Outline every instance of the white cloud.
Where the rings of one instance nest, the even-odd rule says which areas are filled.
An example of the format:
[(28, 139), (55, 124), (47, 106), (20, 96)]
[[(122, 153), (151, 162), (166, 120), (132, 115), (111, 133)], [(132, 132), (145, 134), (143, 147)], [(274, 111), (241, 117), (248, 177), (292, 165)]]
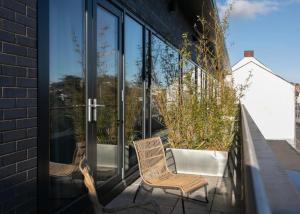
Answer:
[(228, 8), (232, 5), (232, 9), (231, 14), (233, 16), (245, 18), (254, 18), (257, 16), (261, 15), (265, 15), (271, 12), (279, 10), (282, 5), (292, 4), (295, 3), (299, 3), (300, 1), (300, 0), (224, 0), (222, 4), (221, 0), (218, 0), (218, 3), (217, 3), (221, 18), (222, 17), (223, 17)]

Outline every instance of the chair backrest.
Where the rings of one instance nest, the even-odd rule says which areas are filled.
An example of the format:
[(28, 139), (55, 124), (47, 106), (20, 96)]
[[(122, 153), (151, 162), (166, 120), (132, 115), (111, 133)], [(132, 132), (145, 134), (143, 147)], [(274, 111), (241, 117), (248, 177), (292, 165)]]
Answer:
[(90, 171), (90, 167), (88, 165), (86, 158), (85, 159), (84, 155), (79, 164), (79, 168), (84, 178), (84, 183), (86, 187), (88, 190), (89, 197), (93, 205), (94, 211), (95, 214), (102, 214), (103, 212), (103, 207), (99, 202), (96, 189), (95, 186), (94, 180), (92, 176)]
[(78, 166), (79, 165), (81, 160), (82, 160), (85, 153), (86, 148), (86, 144), (83, 140), (82, 142), (78, 142), (76, 143), (76, 147), (74, 151), (73, 156), (72, 164), (76, 166)]
[(143, 180), (147, 183), (147, 181), (149, 182), (154, 179), (158, 179), (162, 176), (169, 172), (166, 162), (165, 154), (163, 145), (160, 137), (152, 137), (154, 138), (142, 139), (144, 140), (134, 141), (133, 143), (135, 147), (138, 159), (140, 174)]

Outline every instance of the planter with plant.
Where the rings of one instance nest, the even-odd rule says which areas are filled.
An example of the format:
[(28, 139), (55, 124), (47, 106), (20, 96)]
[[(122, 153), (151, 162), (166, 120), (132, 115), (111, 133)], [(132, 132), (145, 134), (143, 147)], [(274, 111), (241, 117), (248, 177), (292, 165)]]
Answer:
[(217, 175), (223, 175), (227, 160), (227, 153), (231, 147), (235, 139), (237, 132), (236, 124), (239, 111), (239, 100), (247, 86), (247, 84), (238, 87), (234, 87), (230, 66), (227, 62), (228, 57), (226, 49), (224, 36), (228, 25), (228, 14), (227, 12), (221, 22), (215, 12), (211, 13), (207, 16), (199, 16), (196, 23), (195, 28), (199, 32), (197, 42), (190, 42), (188, 34), (183, 34), (182, 44), (180, 51), (180, 64), (181, 68), (188, 67), (189, 59), (193, 58), (201, 68), (193, 69), (181, 69), (181, 72), (176, 81), (171, 84), (167, 90), (160, 90), (154, 98), (168, 131), (168, 138), (171, 148), (170, 150), (176, 161), (177, 171), (184, 172)]

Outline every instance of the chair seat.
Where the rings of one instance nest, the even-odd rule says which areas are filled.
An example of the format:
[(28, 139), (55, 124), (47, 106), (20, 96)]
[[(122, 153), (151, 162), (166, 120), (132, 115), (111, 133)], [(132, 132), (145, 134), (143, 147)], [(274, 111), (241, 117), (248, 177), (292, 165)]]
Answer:
[(184, 193), (190, 193), (204, 186), (208, 185), (208, 184), (207, 180), (203, 177), (199, 175), (195, 175), (189, 174), (180, 173), (176, 174), (171, 172), (169, 172), (164, 175), (159, 177), (160, 178), (154, 178), (146, 180), (149, 185), (157, 186), (158, 187), (177, 188), (181, 189)]
[(72, 164), (66, 164), (54, 162), (50, 162), (49, 167), (49, 172), (50, 176), (61, 177), (69, 176), (73, 174), (72, 173), (78, 170), (78, 166), (76, 166)]

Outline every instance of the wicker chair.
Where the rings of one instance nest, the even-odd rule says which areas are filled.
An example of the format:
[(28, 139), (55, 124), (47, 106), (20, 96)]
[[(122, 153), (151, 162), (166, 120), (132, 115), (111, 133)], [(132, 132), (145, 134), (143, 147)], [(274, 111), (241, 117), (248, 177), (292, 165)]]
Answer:
[[(160, 137), (154, 137), (152, 138), (136, 141), (134, 143), (138, 159), (140, 174), (142, 181), (136, 192), (133, 201), (134, 203), (141, 187), (144, 183), (148, 185), (153, 188), (172, 189), (177, 189), (181, 191), (181, 196), (182, 208), (184, 214), (185, 212), (184, 203), (184, 199), (202, 202), (208, 203), (207, 192), (207, 187), (208, 183), (203, 176), (179, 173), (178, 174), (170, 171), (167, 166), (165, 154), (163, 145)], [(189, 194), (202, 187), (204, 187), (205, 191), (205, 201), (195, 200), (197, 199), (188, 198)]]
[[(148, 201), (137, 204), (132, 204), (118, 207), (114, 208), (106, 208), (101, 205), (98, 199), (97, 192), (95, 186), (94, 180), (92, 176), (90, 171), (90, 167), (88, 166), (87, 161), (85, 157), (82, 157), (84, 158), (80, 161), (79, 168), (79, 169), (82, 174), (84, 178), (84, 183), (86, 187), (88, 190), (89, 197), (92, 203), (94, 211), (95, 214), (110, 213), (117, 213), (126, 210), (127, 210), (129, 214), (131, 209), (143, 209), (151, 213), (153, 213), (160, 214), (161, 212), (159, 207), (156, 203), (155, 201)], [(155, 209), (148, 209), (147, 206), (150, 206)]]

